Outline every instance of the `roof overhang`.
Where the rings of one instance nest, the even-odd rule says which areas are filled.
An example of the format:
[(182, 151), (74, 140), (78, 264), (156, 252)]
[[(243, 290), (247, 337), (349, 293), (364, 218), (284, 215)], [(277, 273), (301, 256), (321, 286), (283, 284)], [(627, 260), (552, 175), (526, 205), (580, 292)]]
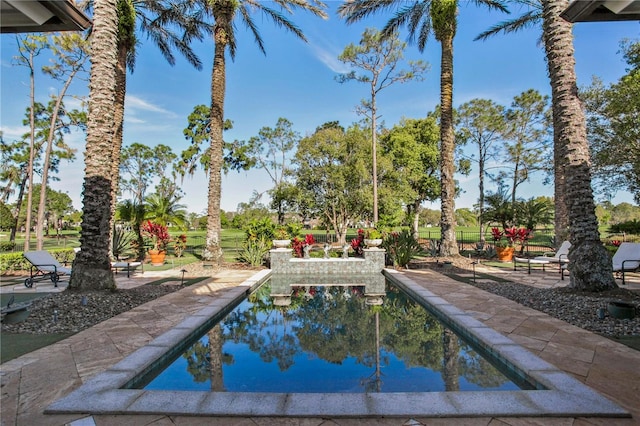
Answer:
[(0, 0), (0, 33), (48, 32), (61, 31), (82, 31), (90, 27), (92, 22), (74, 3), (68, 0)]
[(569, 5), (561, 14), (561, 17), (570, 22), (621, 21), (640, 20), (640, 0), (574, 0)]

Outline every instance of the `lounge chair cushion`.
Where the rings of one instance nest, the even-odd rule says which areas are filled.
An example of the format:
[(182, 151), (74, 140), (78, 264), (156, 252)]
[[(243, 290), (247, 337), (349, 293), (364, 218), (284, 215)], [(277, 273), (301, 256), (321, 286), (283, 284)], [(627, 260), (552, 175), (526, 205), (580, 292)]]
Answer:
[(26, 252), (22, 255), (35, 267), (39, 270), (45, 272), (56, 272), (59, 274), (71, 274), (71, 269), (67, 267), (62, 266), (48, 251), (43, 250), (39, 251), (34, 251)]
[(559, 249), (557, 250), (553, 256), (538, 256), (533, 259), (540, 260), (545, 260), (549, 262), (560, 263), (568, 263), (568, 257), (569, 248), (571, 247), (571, 243), (568, 241), (564, 241), (561, 245)]
[(624, 271), (632, 271), (640, 268), (640, 243), (635, 243), (623, 242), (618, 248), (612, 260), (613, 271), (622, 271), (624, 266)]

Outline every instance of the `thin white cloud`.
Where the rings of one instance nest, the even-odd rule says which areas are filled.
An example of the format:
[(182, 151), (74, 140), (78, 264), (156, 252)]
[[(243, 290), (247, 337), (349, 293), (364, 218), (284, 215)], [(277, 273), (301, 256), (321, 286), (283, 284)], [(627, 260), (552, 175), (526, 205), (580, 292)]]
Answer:
[(125, 113), (125, 118), (127, 123), (130, 124), (145, 124), (146, 122), (147, 121), (138, 118), (128, 113)]
[(3, 140), (7, 142), (11, 142), (21, 139), (24, 134), (29, 131), (29, 127), (25, 126), (1, 126), (0, 131), (2, 131), (2, 136)]
[(159, 106), (152, 104), (141, 98), (133, 95), (127, 94), (125, 102), (125, 110), (134, 111), (138, 111), (151, 112), (165, 115), (172, 118), (176, 118), (176, 114)]
[(314, 56), (328, 68), (332, 71), (339, 74), (347, 73), (351, 71), (350, 67), (337, 59), (341, 52), (337, 49), (321, 45), (315, 41), (310, 41), (309, 45)]

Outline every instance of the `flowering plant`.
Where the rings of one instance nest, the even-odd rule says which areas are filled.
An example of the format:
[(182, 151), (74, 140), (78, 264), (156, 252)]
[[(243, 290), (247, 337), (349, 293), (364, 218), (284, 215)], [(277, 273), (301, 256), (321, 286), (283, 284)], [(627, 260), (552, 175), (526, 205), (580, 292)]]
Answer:
[(152, 239), (153, 245), (155, 250), (161, 251), (165, 251), (169, 242), (172, 241), (168, 233), (166, 226), (148, 221), (142, 225), (141, 229), (144, 235)]
[(312, 234), (306, 234), (305, 238), (301, 239), (296, 236), (292, 242), (292, 247), (294, 251), (296, 257), (301, 258), (304, 256), (304, 248), (307, 246), (313, 245), (315, 242), (314, 238)]
[(173, 248), (175, 253), (176, 257), (181, 257), (186, 247), (187, 236), (185, 234), (181, 234), (175, 239)]
[(357, 237), (351, 240), (351, 246), (356, 256), (362, 256), (364, 247), (365, 231), (362, 229), (358, 229), (357, 232)]
[[(496, 247), (513, 247), (516, 242), (520, 242), (521, 248), (533, 235), (533, 231), (529, 229), (523, 228), (516, 228), (515, 226), (510, 228), (505, 228), (502, 232), (496, 227), (491, 228), (492, 236)], [(502, 240), (504, 236), (505, 241)]]

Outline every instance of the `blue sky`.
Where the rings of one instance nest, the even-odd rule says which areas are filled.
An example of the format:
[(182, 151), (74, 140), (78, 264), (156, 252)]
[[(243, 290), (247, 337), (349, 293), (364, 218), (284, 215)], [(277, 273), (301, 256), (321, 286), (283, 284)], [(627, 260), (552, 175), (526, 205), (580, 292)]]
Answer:
[[(260, 128), (275, 125), (279, 117), (286, 117), (303, 136), (325, 122), (338, 119), (345, 127), (360, 119), (353, 109), (368, 93), (367, 85), (355, 82), (340, 84), (335, 81), (336, 74), (348, 71), (337, 58), (347, 44), (358, 42), (365, 27), (381, 27), (387, 20), (383, 15), (348, 26), (334, 13), (340, 2), (328, 2), (330, 16), (327, 21), (298, 13), (291, 18), (303, 30), (309, 41), (307, 45), (256, 14), (255, 19), (265, 43), (266, 56), (259, 51), (251, 36), (239, 22), (237, 26), (237, 52), (235, 61), (227, 60), (226, 116), (234, 122), (234, 128), (224, 134), (227, 140), (245, 140), (257, 134)], [(550, 93), (543, 48), (539, 41), (541, 28), (533, 28), (508, 36), (500, 35), (483, 42), (472, 41), (477, 34), (505, 18), (503, 14), (493, 13), (462, 3), (454, 46), (454, 107), (475, 98), (486, 98), (508, 106), (516, 95), (533, 88), (546, 95)], [(189, 145), (182, 135), (188, 115), (196, 104), (209, 104), (213, 43), (209, 40), (194, 47), (203, 62), (203, 71), (197, 71), (177, 54), (177, 64), (171, 68), (151, 42), (142, 36), (135, 71), (128, 78), (124, 141), (125, 146), (137, 142), (152, 146), (163, 143), (178, 153)], [(593, 75), (608, 83), (615, 81), (625, 74), (625, 64), (619, 52), (619, 43), (623, 38), (639, 39), (639, 22), (579, 23), (574, 26), (576, 66), (579, 86), (589, 85)], [(439, 76), (440, 46), (431, 37), (423, 54), (410, 44), (405, 53), (406, 59), (423, 59), (431, 66), (423, 81), (391, 86), (378, 96), (379, 109), (386, 126), (391, 127), (403, 117), (422, 118), (439, 103)], [(2, 34), (1, 39), (1, 95), (0, 125), (5, 140), (14, 140), (26, 130), (21, 124), (28, 101), (29, 88), (27, 70), (12, 65), (12, 57), (17, 53), (14, 35)], [(232, 172), (223, 178), (222, 209), (234, 212), (239, 202), (247, 202), (253, 191), (264, 192), (272, 186), (265, 172), (254, 170), (249, 172)], [(83, 134), (69, 135), (68, 143), (78, 149), (77, 161), (61, 165), (60, 182), (52, 182), (52, 187), (69, 193), (76, 208), (80, 209), (83, 177)], [(186, 178), (183, 188), (187, 195), (182, 201), (193, 212), (206, 212), (207, 179), (200, 170), (193, 178)], [(456, 207), (471, 207), (477, 198), (477, 179), (475, 171), (470, 177), (458, 177), (464, 192), (456, 201)], [(543, 175), (534, 175), (518, 194), (524, 198), (553, 194), (552, 186), (542, 186)], [(42, 76), (37, 81), (37, 99), (42, 102), (54, 86)], [(73, 93), (87, 95), (86, 82), (77, 82)], [(621, 192), (613, 202), (633, 202), (629, 194)], [(512, 13), (517, 16), (521, 11), (514, 9)]]

